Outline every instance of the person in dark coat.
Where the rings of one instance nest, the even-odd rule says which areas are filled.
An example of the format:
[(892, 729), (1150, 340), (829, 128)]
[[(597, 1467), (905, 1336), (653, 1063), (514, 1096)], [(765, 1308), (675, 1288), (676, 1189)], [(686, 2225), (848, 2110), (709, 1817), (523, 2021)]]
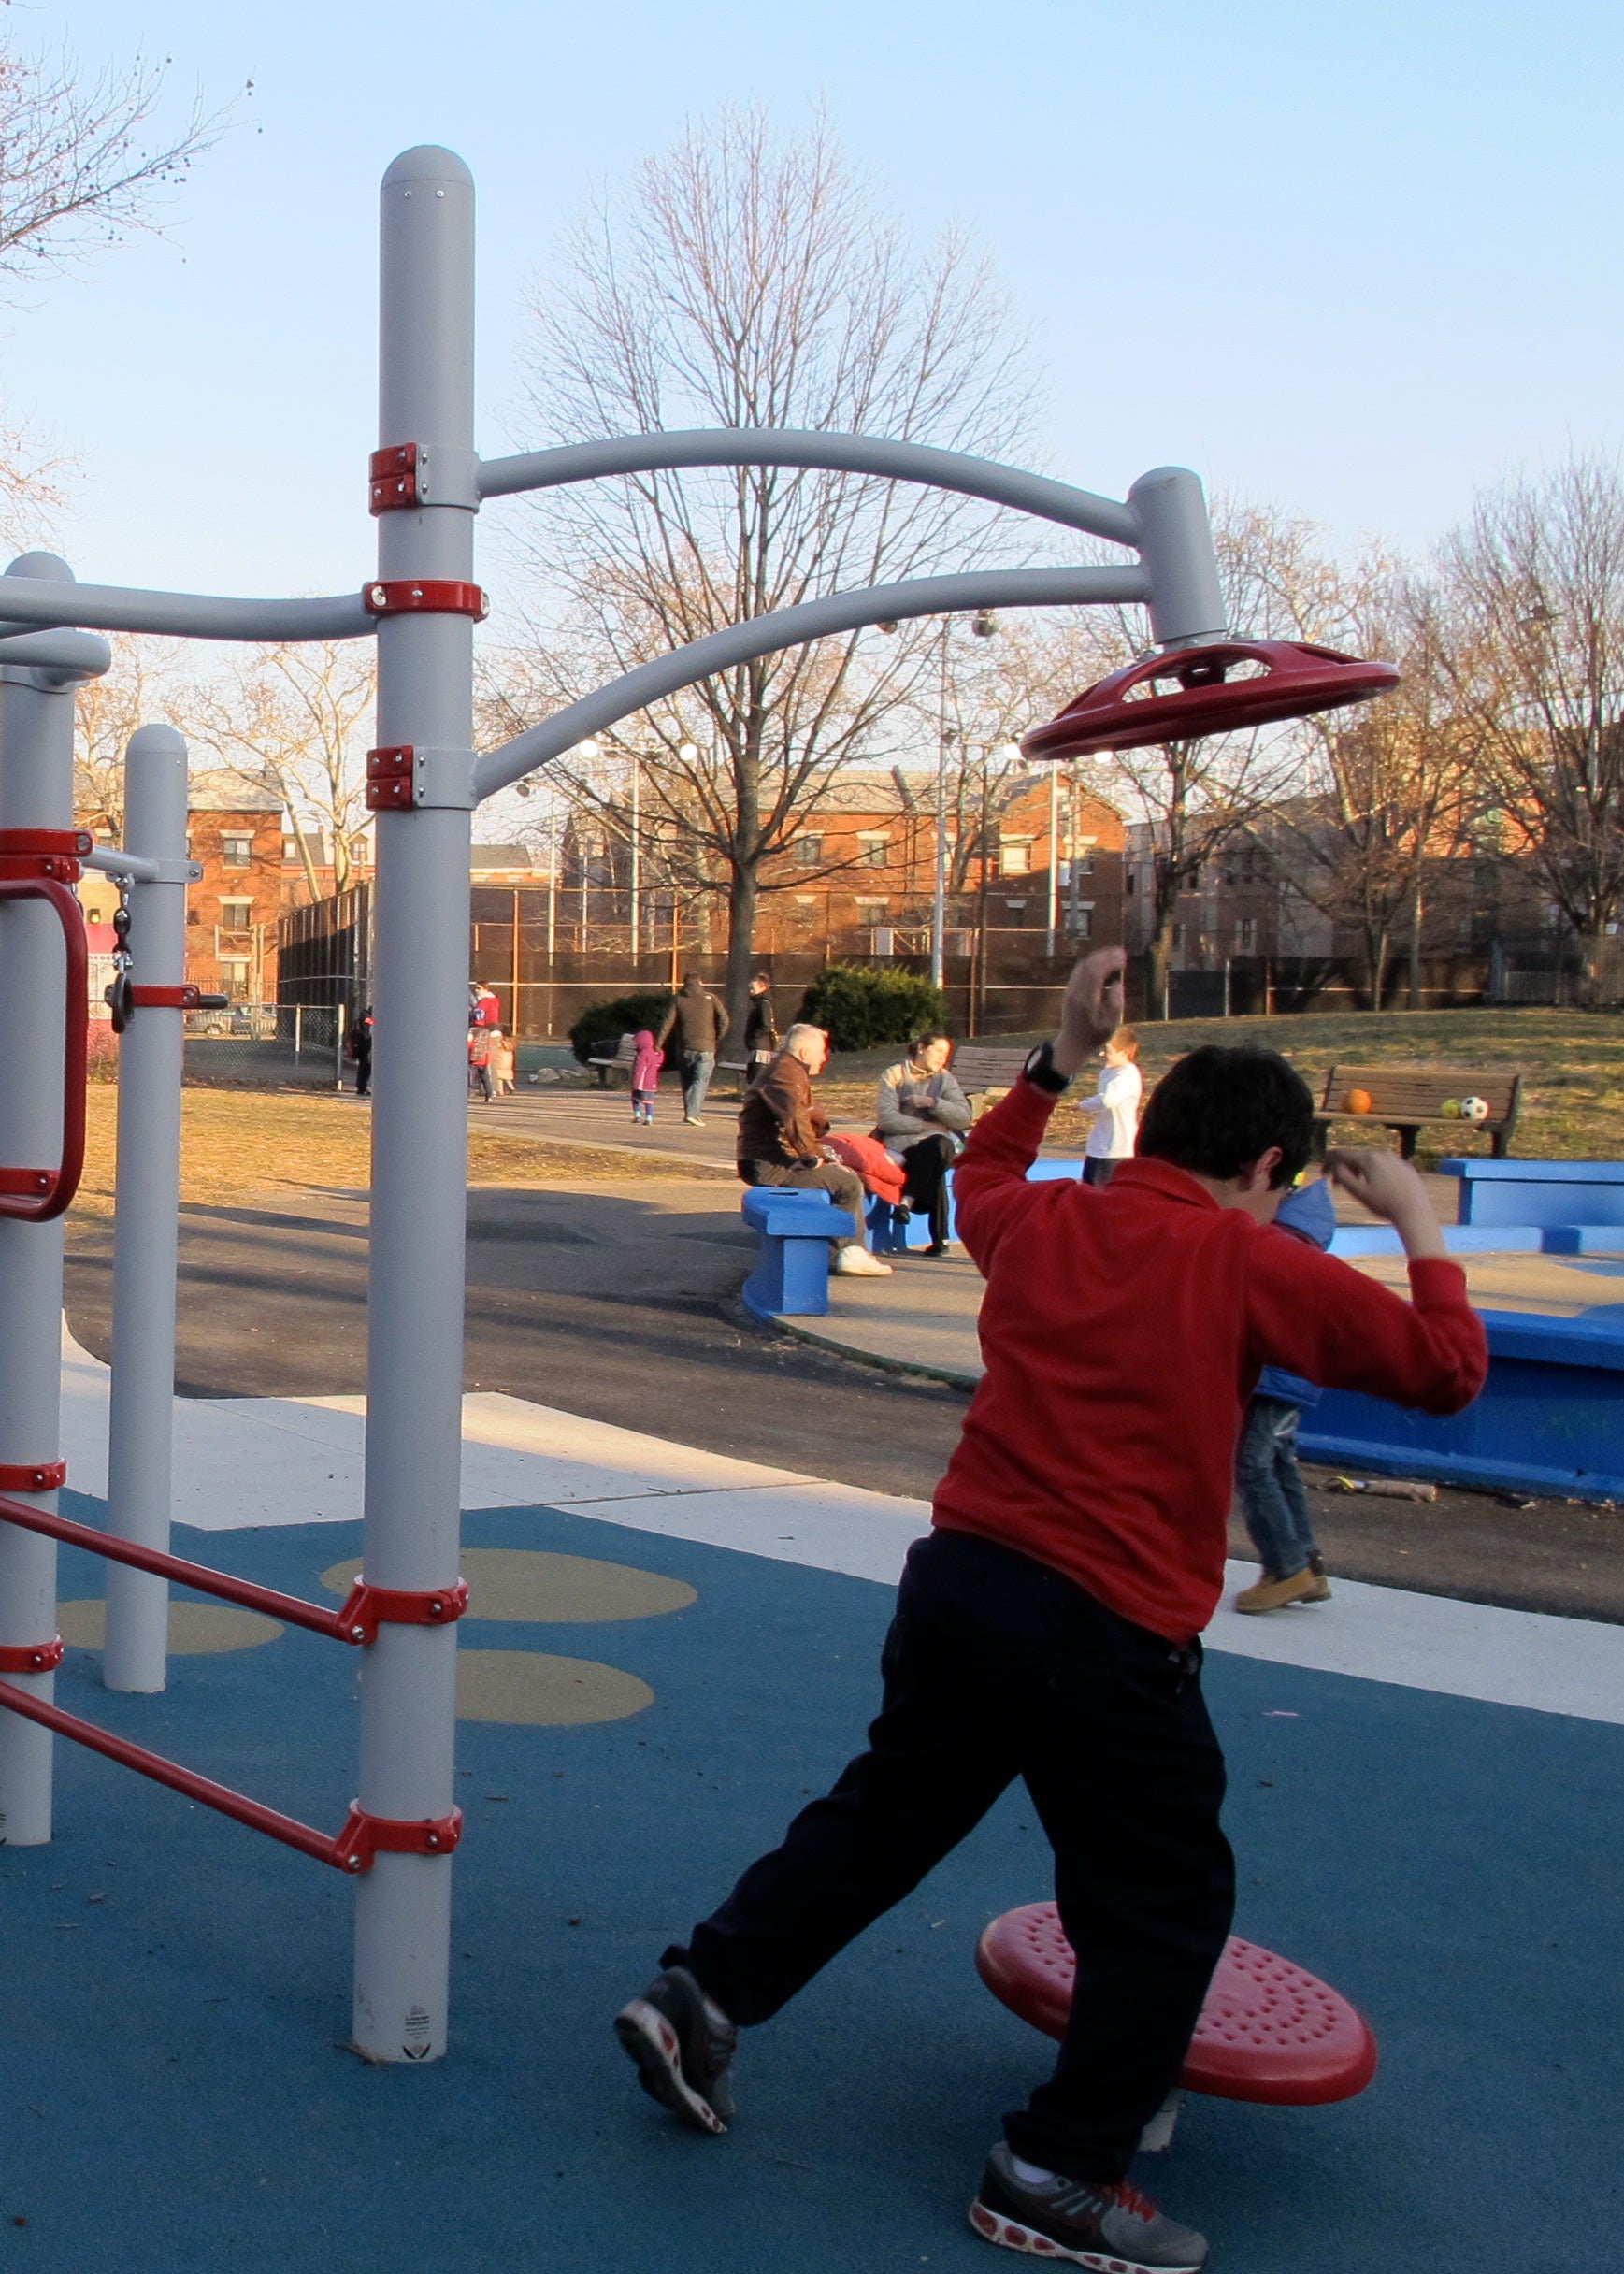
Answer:
[(369, 1096), (373, 1038), (373, 1015), (371, 1006), (367, 1005), (349, 1031), (345, 1039), (345, 1050), (356, 1071), (356, 1096), (361, 1099)]
[(727, 1013), (721, 1001), (710, 993), (697, 974), (686, 975), (680, 992), (673, 997), (655, 1037), (656, 1045), (663, 1048), (675, 1030), (686, 1125), (703, 1126), (701, 1116), (719, 1046), (730, 1028)]
[(744, 1043), (749, 1072), (753, 1076), (769, 1062), (779, 1047), (780, 1039), (768, 976), (759, 973), (751, 980), (744, 1032)]

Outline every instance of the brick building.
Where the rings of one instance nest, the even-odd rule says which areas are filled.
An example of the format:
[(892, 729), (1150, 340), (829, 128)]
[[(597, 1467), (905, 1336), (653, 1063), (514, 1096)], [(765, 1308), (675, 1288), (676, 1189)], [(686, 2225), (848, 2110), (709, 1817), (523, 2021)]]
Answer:
[(189, 790), (188, 851), (204, 871), (201, 880), (188, 890), (186, 978), (207, 991), (225, 993), (235, 1000), (267, 1002), (277, 1000), (277, 923), (282, 901), (282, 802), (280, 797), (227, 769), (192, 773)]

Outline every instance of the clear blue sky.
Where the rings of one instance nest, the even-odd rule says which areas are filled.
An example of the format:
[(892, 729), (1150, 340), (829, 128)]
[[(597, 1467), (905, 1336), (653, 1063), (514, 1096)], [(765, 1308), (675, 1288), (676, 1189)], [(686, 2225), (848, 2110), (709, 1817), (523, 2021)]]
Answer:
[(984, 244), (1036, 338), (1049, 470), (1120, 495), (1137, 472), (1168, 460), (1326, 524), (1344, 544), (1367, 531), (1418, 551), (1467, 508), (1476, 486), (1578, 449), (1619, 447), (1622, 10), (1568, 0), (616, 0), (548, 7), (530, 0), (288, 0), (252, 8), (210, 0), (49, 0), (7, 10), (6, 28), (27, 45), (70, 44), (84, 65), (168, 54), (175, 98), (221, 102), (252, 78), (237, 124), (173, 206), (169, 236), (118, 247), (0, 317), (0, 400), (79, 468), (63, 540), (82, 577), (234, 592), (352, 588), (371, 567), (361, 478), (373, 438), (375, 181), (397, 149), (445, 141), (471, 164), (481, 191), (482, 447), (513, 448), (521, 291), (584, 196), (723, 97), (762, 98), (788, 123), (821, 95), (843, 141), (913, 231), (965, 223)]

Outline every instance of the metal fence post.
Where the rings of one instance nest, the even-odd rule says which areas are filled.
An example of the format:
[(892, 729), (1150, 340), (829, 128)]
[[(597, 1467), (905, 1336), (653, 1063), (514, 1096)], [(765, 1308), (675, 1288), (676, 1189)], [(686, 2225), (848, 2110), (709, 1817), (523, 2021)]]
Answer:
[[(174, 1360), (183, 1022), (182, 1008), (143, 1004), (131, 1016), (120, 1048), (108, 1456), (108, 1530), (117, 1536), (167, 1553), (172, 1504)], [(188, 770), (185, 740), (170, 726), (139, 728), (125, 750), (125, 851), (168, 863), (186, 859)], [(103, 1681), (109, 1690), (160, 1692), (166, 1681), (167, 1582), (114, 1562), (108, 1569)], [(186, 884), (177, 881), (136, 881), (129, 889), (131, 983), (178, 988), (185, 979)]]
[[(462, 1397), (473, 626), (467, 614), (386, 612), (379, 622), (377, 742), (411, 747), (430, 764), (411, 807), (377, 813), (374, 1091), (364, 1570), (369, 1582), (393, 1590), (447, 1587), (457, 1576)], [(382, 181), (380, 445), (414, 444), (433, 470), (429, 503), (379, 516), (379, 580), (470, 580), (473, 545), (472, 420), (473, 194), (468, 169), (451, 152), (427, 146), (397, 157)], [(353, 2023), (355, 2050), (374, 2061), (427, 2060), (446, 2046), (451, 1860), (384, 1852), (358, 1883)], [(395, 1820), (443, 1817), (453, 1806), (455, 1628), (390, 1624), (367, 1652), (363, 1675), (360, 1806)]]
[[(55, 912), (36, 902), (0, 903), (0, 1167), (46, 1169), (59, 1160), (62, 1139), (64, 953)], [(0, 1465), (28, 1467), (55, 1462), (59, 1456), (64, 1238), (62, 1223), (0, 1218)], [(7, 664), (0, 646), (0, 829), (65, 830), (72, 827), (74, 685), (108, 666), (107, 642), (72, 632), (57, 634), (63, 666)], [(51, 1833), (51, 1738), (49, 1732), (8, 1713), (0, 1728), (0, 1844), (43, 1845)], [(50, 1540), (7, 1525), (0, 1532), (0, 1644), (27, 1645), (49, 1641), (55, 1633), (56, 1548)], [(72, 581), (72, 571), (52, 554), (31, 554), (13, 563), (7, 575)], [(12, 1673), (6, 1679), (49, 1703), (54, 1691), (53, 1674)], [(55, 1512), (55, 1491), (19, 1490), (14, 1497)]]

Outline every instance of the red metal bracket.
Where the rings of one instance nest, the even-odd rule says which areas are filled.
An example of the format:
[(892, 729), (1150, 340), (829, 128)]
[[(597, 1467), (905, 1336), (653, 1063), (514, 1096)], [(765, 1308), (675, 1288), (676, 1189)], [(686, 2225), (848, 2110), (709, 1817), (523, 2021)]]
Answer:
[(28, 1674), (52, 1671), (62, 1662), (65, 1647), (62, 1637), (58, 1634), (46, 1643), (32, 1645), (0, 1645), (0, 1674)]
[(376, 516), (387, 511), (415, 508), (419, 502), (417, 482), (418, 447), (415, 442), (381, 449), (371, 453), (369, 464), (369, 511)]
[(185, 1011), (198, 1009), (204, 1000), (199, 987), (193, 984), (176, 985), (137, 984), (131, 983), (125, 1000), (131, 1008), (151, 1007), (173, 1008)]
[(84, 1160), (88, 1058), (88, 947), (86, 928), (79, 903), (69, 887), (79, 872), (75, 853), (91, 850), (93, 841), (86, 831), (0, 831), (0, 900), (40, 900), (53, 907), (62, 928), (65, 956), (64, 1086), (61, 1163), (57, 1169), (0, 1168), (0, 1216), (37, 1223), (63, 1216), (78, 1190)]
[(18, 829), (0, 830), (0, 879), (49, 879), (65, 885), (77, 882), (79, 875), (79, 858), (93, 849), (93, 838), (87, 830)]
[(65, 1482), (68, 1468), (65, 1459), (50, 1462), (13, 1464), (0, 1464), (0, 1493), (55, 1490)]
[(435, 1590), (391, 1590), (374, 1587), (358, 1578), (336, 1619), (338, 1637), (352, 1643), (370, 1645), (376, 1638), (379, 1624), (415, 1624), (438, 1625), (454, 1623), (466, 1614), (468, 1599), (467, 1582), (460, 1577), (452, 1587)]
[(376, 618), (415, 612), (458, 614), (482, 620), (489, 612), (489, 599), (479, 584), (449, 580), (405, 580), (371, 583), (363, 588), (363, 605)]
[(340, 1869), (354, 1875), (368, 1870), (377, 1852), (436, 1855), (449, 1855), (459, 1845), (463, 1821), (462, 1810), (455, 1808), (446, 1817), (436, 1820), (395, 1820), (367, 1815), (353, 1801), (334, 1845), (333, 1862)]
[(415, 745), (380, 747), (367, 752), (365, 804), (369, 811), (386, 811), (410, 808), (413, 802)]

